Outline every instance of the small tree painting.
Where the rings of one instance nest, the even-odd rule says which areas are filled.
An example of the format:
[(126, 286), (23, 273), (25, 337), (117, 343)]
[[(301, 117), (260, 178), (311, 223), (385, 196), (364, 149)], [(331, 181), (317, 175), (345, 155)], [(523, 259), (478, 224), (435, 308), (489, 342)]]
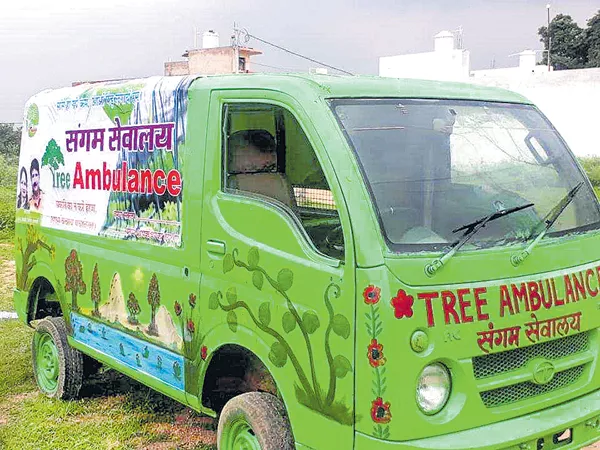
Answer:
[(149, 284), (148, 293), (148, 302), (151, 307), (151, 320), (150, 324), (148, 328), (148, 334), (155, 336), (158, 336), (158, 331), (155, 319), (157, 310), (160, 305), (160, 295), (159, 284), (155, 273), (153, 273), (152, 277)]
[(127, 303), (127, 307), (129, 314), (127, 319), (130, 324), (135, 325), (139, 324), (137, 316), (141, 311), (139, 303), (134, 293), (130, 292)]
[(73, 248), (65, 261), (65, 269), (66, 273), (65, 280), (65, 291), (68, 292), (70, 291), (72, 296), (72, 302), (71, 307), (72, 311), (78, 311), (77, 298), (78, 294), (84, 295), (86, 291), (86, 285), (83, 279), (82, 265), (78, 257), (77, 251)]
[(42, 167), (47, 166), (51, 169), (54, 179), (54, 171), (58, 169), (60, 165), (64, 165), (64, 158), (60, 148), (54, 139), (49, 141), (46, 147), (45, 152), (42, 157), (41, 163)]
[(101, 293), (99, 277), (98, 272), (98, 267), (96, 262), (93, 270), (91, 290), (91, 299), (94, 304), (94, 309), (92, 315), (96, 317), (100, 317), (99, 305), (101, 298)]

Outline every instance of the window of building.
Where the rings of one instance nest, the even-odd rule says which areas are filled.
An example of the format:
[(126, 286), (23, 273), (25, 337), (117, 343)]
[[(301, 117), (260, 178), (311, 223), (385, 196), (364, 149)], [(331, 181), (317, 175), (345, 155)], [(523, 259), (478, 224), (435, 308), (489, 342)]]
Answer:
[(337, 258), (342, 258), (344, 253), (343, 235), (337, 208), (327, 181), (310, 143), (301, 127), (293, 115), (285, 109), (277, 106), (261, 104), (229, 104), (224, 107), (224, 189), (246, 195), (257, 196), (277, 204), (298, 218), (313, 244), (319, 252)]

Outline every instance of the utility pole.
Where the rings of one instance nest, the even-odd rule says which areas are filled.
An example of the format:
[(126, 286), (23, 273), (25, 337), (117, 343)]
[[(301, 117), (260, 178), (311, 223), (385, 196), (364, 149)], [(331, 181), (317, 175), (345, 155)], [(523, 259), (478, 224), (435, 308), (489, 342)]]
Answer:
[(239, 73), (239, 49), (240, 31), (237, 27), (237, 25), (234, 21), (234, 27), (232, 39), (232, 43), (234, 50), (234, 59), (233, 63), (234, 65), (233, 69), (235, 74)]
[(547, 11), (547, 54), (548, 72), (552, 71), (551, 70), (551, 47), (550, 26), (550, 9), (551, 5), (549, 3), (546, 5)]

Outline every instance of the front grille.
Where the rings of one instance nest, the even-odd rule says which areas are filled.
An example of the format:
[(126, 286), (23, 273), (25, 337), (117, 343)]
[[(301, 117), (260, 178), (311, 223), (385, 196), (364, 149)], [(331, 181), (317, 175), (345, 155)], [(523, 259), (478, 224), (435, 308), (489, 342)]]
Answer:
[(486, 407), (490, 408), (508, 404), (547, 393), (551, 391), (563, 388), (575, 383), (582, 376), (585, 366), (580, 365), (555, 374), (552, 380), (546, 384), (539, 385), (529, 381), (488, 391), (481, 392), (480, 395)]
[(544, 358), (548, 360), (555, 360), (586, 351), (589, 347), (589, 332), (584, 332), (551, 341), (538, 344), (527, 347), (519, 348), (498, 353), (474, 357), (472, 361), (474, 375), (476, 379), (481, 379), (512, 371), (521, 368), (534, 358)]

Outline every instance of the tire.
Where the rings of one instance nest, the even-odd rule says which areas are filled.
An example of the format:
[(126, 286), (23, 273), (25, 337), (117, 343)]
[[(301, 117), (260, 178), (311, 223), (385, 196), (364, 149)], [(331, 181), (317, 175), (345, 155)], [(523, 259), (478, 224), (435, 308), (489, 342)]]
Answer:
[(40, 321), (37, 326), (32, 341), (32, 355), (34, 375), (39, 389), (48, 397), (65, 400), (76, 399), (82, 386), (83, 374), (83, 358), (82, 353), (68, 345), (66, 326), (63, 318), (55, 318), (49, 317)]
[(293, 436), (285, 408), (282, 402), (276, 397), (271, 394), (259, 392), (251, 392), (239, 395), (228, 401), (222, 411), (219, 419), (217, 435), (217, 445), (219, 450), (232, 450), (238, 448), (244, 448), (268, 450), (286, 450), (295, 448)]

